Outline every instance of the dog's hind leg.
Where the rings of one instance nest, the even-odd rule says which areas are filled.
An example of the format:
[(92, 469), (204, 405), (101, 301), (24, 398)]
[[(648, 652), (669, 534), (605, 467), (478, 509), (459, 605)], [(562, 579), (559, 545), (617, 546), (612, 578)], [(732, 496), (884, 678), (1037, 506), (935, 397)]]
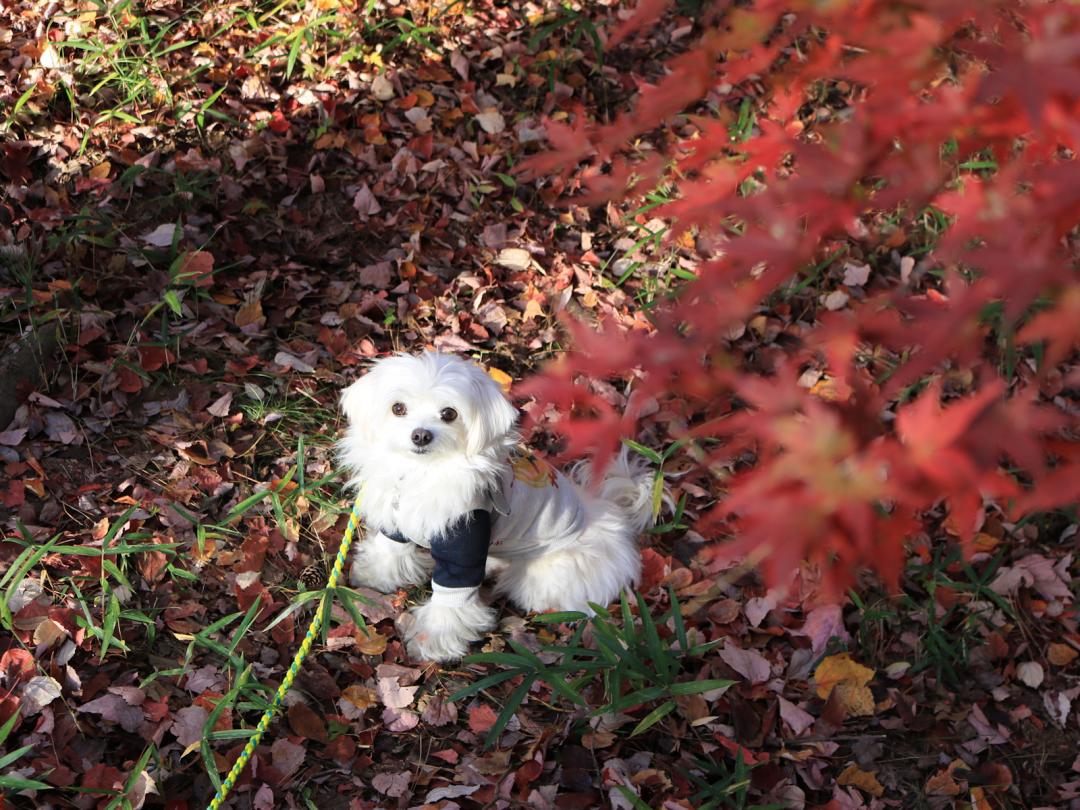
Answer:
[(495, 589), (521, 608), (529, 611), (574, 610), (590, 612), (589, 603), (607, 605), (618, 598), (622, 590), (637, 583), (640, 577), (641, 559), (635, 535), (615, 507), (597, 501), (592, 506), (595, 511), (581, 535), (573, 543), (535, 557), (512, 559), (507, 567), (497, 575)]

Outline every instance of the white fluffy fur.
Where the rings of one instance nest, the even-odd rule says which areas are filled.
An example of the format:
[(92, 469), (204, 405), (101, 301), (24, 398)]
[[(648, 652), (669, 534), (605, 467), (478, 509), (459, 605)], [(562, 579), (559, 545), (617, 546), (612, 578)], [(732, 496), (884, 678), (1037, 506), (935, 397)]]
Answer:
[[(452, 355), (428, 352), (417, 356), (396, 355), (376, 363), (372, 370), (344, 391), (341, 404), (350, 424), (341, 443), (341, 459), (351, 472), (353, 485), (364, 484), (363, 514), (369, 526), (390, 526), (421, 543), (473, 508), (488, 508), (489, 491), (506, 487), (511, 477), (510, 454), (517, 444), (516, 413), (496, 383), (480, 367)], [(496, 577), (496, 589), (524, 610), (588, 610), (588, 603), (607, 604), (639, 579), (641, 562), (636, 538), (651, 520), (651, 474), (622, 452), (595, 487), (590, 486), (591, 470), (581, 464), (568, 479), (559, 474), (556, 486), (541, 490), (511, 487), (510, 517), (495, 516), (493, 534), (513, 541), (490, 550), (488, 572)], [(495, 613), (472, 592), (465, 598), (436, 586), (432, 601), (413, 610), (405, 633), (410, 654), (419, 659), (445, 661), (462, 657), (471, 644), (494, 626)], [(385, 591), (426, 581), (432, 567), (427, 553), (412, 544), (399, 544), (377, 532), (358, 547), (351, 569), (351, 582)], [(433, 441), (419, 454), (409, 436), (418, 427), (433, 432)], [(441, 420), (439, 413), (449, 406), (460, 414), (451, 424)], [(515, 492), (533, 498), (527, 508), (515, 510)], [(391, 405), (399, 401), (407, 406), (406, 416), (394, 416)], [(536, 497), (546, 498), (547, 511), (537, 511)], [(528, 548), (527, 554), (510, 550)]]
[(412, 619), (405, 632), (406, 644), (410, 655), (419, 660), (445, 661), (458, 659), (467, 654), (469, 645), (494, 628), (496, 615), (495, 610), (481, 601), (475, 594), (459, 604), (444, 604), (439, 601), (437, 591), (430, 601), (415, 608), (412, 612)]
[(526, 611), (571, 610), (591, 612), (589, 603), (606, 605), (617, 599), (624, 588), (637, 583), (640, 576), (641, 560), (635, 537), (638, 533), (622, 511), (611, 502), (589, 497), (586, 503), (586, 526), (573, 543), (539, 556), (515, 561), (499, 574), (496, 580), (496, 591), (509, 597), (516, 604)]
[(424, 582), (430, 575), (433, 565), (431, 557), (414, 544), (396, 542), (377, 531), (357, 547), (354, 553), (349, 578), (356, 584), (362, 584), (383, 592), (390, 592), (399, 588)]

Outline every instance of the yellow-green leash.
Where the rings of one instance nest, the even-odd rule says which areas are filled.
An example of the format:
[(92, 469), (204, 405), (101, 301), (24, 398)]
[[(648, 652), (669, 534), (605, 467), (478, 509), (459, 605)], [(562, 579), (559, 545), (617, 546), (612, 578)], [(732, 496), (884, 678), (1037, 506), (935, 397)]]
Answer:
[[(218, 810), (251, 757), (262, 736), (271, 723), (285, 696), (291, 687), (300, 668), (321, 628), (326, 599), (331, 598), (330, 594), (325, 594), (320, 602), (306, 635), (287, 672), (276, 692), (269, 707), (265, 710), (252, 735), (208, 806), (207, 810)], [(360, 518), (361, 492), (357, 495), (338, 554), (327, 583), (327, 589), (335, 588), (342, 573), (351, 543)]]

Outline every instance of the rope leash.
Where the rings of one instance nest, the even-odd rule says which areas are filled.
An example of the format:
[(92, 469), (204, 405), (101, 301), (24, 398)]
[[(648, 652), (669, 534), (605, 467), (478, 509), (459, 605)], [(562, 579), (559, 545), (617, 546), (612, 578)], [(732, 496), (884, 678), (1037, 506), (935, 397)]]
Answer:
[[(233, 787), (236, 780), (251, 758), (262, 736), (274, 718), (320, 631), (327, 599), (332, 597), (324, 593), (304, 639), (280, 685), (277, 689), (270, 705), (264, 712), (252, 735), (208, 806), (207, 810), (218, 810)], [(342, 573), (351, 543), (360, 518), (361, 492), (357, 496), (333, 567), (327, 582), (327, 590), (335, 588)]]

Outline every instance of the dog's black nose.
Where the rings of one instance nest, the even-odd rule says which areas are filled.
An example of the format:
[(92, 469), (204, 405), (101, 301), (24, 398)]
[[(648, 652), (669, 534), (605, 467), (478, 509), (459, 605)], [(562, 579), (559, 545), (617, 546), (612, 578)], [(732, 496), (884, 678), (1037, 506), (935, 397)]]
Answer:
[(411, 440), (414, 445), (418, 447), (424, 447), (430, 444), (433, 439), (433, 435), (432, 432), (426, 429), (418, 428), (413, 431), (411, 435)]

